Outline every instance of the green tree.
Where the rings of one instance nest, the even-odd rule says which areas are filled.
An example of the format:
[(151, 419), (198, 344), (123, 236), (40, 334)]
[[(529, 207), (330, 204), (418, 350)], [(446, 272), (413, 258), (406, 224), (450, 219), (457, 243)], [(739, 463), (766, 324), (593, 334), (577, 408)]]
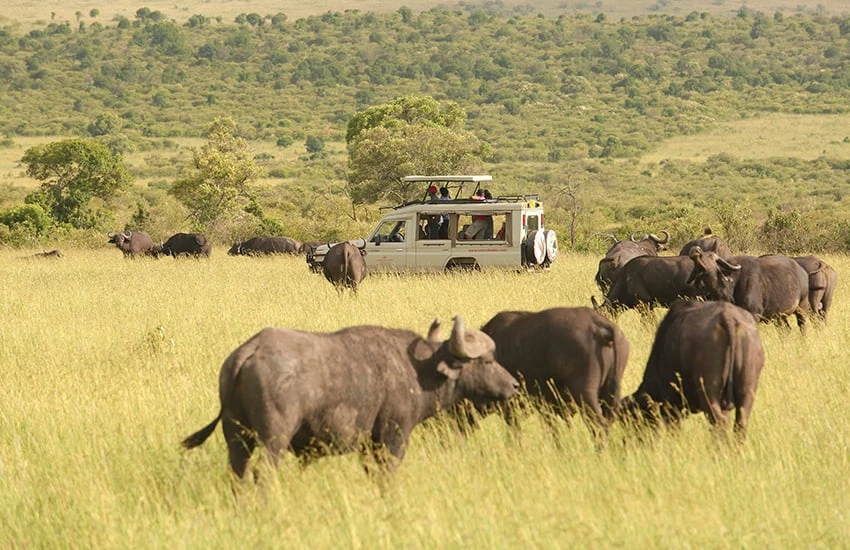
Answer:
[(346, 137), (349, 148), (348, 177), (348, 193), (354, 203), (361, 204), (385, 199), (405, 201), (421, 193), (421, 189), (403, 183), (402, 177), (413, 174), (432, 175), (474, 172), (480, 168), (483, 159), (491, 154), (490, 146), (462, 127), (467, 114), (457, 104), (450, 102), (444, 107), (431, 97), (406, 96), (356, 114), (349, 123)]
[(53, 142), (33, 147), (25, 151), (22, 161), (27, 167), (26, 171), (28, 175), (42, 182), (38, 191), (27, 196), (25, 200), (28, 204), (39, 204), (56, 222), (69, 224), (77, 228), (90, 228), (96, 226), (96, 213), (90, 207), (89, 202), (95, 197), (107, 200), (129, 185), (132, 180), (120, 154), (115, 154), (104, 144), (94, 140), (81, 138)]
[(193, 152), (193, 164), (191, 172), (188, 176), (175, 182), (169, 192), (187, 207), (197, 229), (206, 230), (210, 224), (223, 216), (244, 208), (251, 200), (250, 184), (263, 175), (263, 170), (254, 163), (253, 154), (249, 151), (246, 140), (235, 136), (237, 126), (233, 119), (228, 117), (216, 119), (207, 129), (207, 144)]

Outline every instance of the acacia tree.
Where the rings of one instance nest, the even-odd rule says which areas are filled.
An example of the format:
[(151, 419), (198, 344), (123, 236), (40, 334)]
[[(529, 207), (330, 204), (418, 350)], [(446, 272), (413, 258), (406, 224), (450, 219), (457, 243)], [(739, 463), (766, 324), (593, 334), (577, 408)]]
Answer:
[(57, 223), (66, 223), (76, 228), (89, 228), (97, 226), (97, 213), (90, 208), (90, 200), (96, 197), (105, 200), (114, 196), (133, 181), (120, 154), (113, 153), (106, 145), (95, 140), (79, 138), (53, 142), (33, 147), (25, 151), (22, 161), (27, 167), (26, 171), (28, 175), (42, 182), (38, 191), (26, 196), (25, 203), (40, 205)]
[(422, 190), (406, 184), (401, 179), (407, 175), (433, 175), (465, 173), (475, 171), (480, 167), (483, 158), (490, 154), (489, 144), (481, 141), (473, 134), (462, 129), (467, 113), (453, 101), (443, 105), (430, 96), (403, 96), (387, 104), (370, 108), (357, 114), (349, 121), (346, 136), (349, 151), (348, 172), (348, 193), (355, 205), (384, 199), (407, 200), (421, 194)]
[(168, 191), (188, 208), (196, 229), (203, 230), (219, 218), (243, 208), (251, 202), (250, 184), (263, 175), (263, 170), (255, 163), (245, 140), (234, 135), (237, 128), (236, 124), (230, 117), (216, 119), (207, 129), (207, 144), (193, 152), (193, 165), (189, 175), (176, 181)]

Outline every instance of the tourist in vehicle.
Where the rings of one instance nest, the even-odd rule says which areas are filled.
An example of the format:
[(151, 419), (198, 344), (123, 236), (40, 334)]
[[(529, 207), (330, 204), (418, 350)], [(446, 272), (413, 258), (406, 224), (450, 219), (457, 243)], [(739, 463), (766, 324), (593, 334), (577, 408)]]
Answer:
[[(472, 222), (464, 233), (466, 240), (478, 240), (484, 238), (485, 233), (489, 216), (483, 215), (472, 215)], [(479, 189), (471, 198), (471, 200), (481, 201), (485, 201), (484, 190)]]

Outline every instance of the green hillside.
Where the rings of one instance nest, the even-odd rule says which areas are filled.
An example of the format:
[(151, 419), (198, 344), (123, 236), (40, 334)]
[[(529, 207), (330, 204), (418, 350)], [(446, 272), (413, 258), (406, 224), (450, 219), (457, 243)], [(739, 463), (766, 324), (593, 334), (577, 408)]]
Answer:
[[(73, 22), (51, 22), (27, 31), (17, 24), (0, 28), (0, 116), (7, 163), (0, 172), (7, 206), (20, 200), (33, 182), (21, 176), (19, 140), (90, 135), (97, 117), (115, 116), (119, 124), (110, 138), (128, 155), (140, 192), (116, 203), (114, 224), (122, 225), (138, 203), (153, 213), (162, 232), (179, 224), (180, 214), (163, 194), (191, 156), (185, 144), (217, 117), (231, 115), (254, 145), (270, 177), (265, 183), (267, 210), (300, 238), (324, 238), (363, 229), (374, 213), (367, 209), (353, 225), (305, 229), (304, 218), (344, 219), (346, 215), (315, 211), (316, 195), (332, 196), (331, 210), (347, 211), (342, 193), (346, 159), (343, 138), (347, 121), (355, 112), (406, 94), (428, 95), (460, 104), (468, 114), (466, 128), (493, 146), (487, 169), (494, 174), (498, 192), (533, 190), (543, 192), (550, 209), (549, 221), (564, 235), (574, 206), (568, 195), (580, 200), (573, 246), (594, 249), (596, 231), (667, 228), (684, 238), (708, 223), (720, 224), (742, 246), (841, 249), (847, 209), (843, 206), (850, 146), (839, 128), (850, 107), (850, 16), (797, 10), (766, 13), (743, 7), (724, 15), (693, 11), (682, 15), (652, 14), (614, 20), (603, 13), (570, 16), (516, 15), (503, 7), (375, 13), (352, 10), (293, 19), (281, 14), (243, 13), (233, 21), (194, 14), (182, 22), (167, 13), (144, 8), (117, 20), (83, 17)], [(312, 135), (328, 143), (325, 158), (307, 158), (303, 143)], [(788, 141), (799, 129), (790, 116), (804, 116), (812, 127), (835, 128), (833, 132), (813, 131)], [(793, 246), (785, 236), (771, 235), (771, 224), (806, 236)], [(669, 146), (690, 139), (692, 153), (667, 154)]]

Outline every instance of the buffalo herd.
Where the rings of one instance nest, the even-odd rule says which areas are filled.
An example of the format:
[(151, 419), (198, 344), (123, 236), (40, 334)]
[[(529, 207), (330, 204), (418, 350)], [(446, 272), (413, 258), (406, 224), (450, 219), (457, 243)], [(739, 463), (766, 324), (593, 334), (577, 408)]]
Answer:
[[(212, 422), (182, 441), (185, 448), (200, 446), (221, 423), (232, 472), (244, 478), (253, 449), (262, 446), (272, 467), (285, 451), (302, 460), (357, 450), (384, 470), (393, 470), (404, 456), (413, 428), (441, 411), (469, 411), (464, 402), (482, 414), (498, 408), (508, 422), (518, 428), (512, 396), (522, 391), (530, 401), (551, 406), (562, 418), (578, 411), (598, 441), (606, 442), (613, 421), (636, 427), (677, 426), (687, 413), (702, 412), (721, 435), (732, 422), (739, 440), (744, 438), (765, 359), (758, 323), (772, 321), (785, 326), (792, 315), (802, 330), (810, 319), (825, 323), (837, 282), (836, 271), (816, 256), (735, 255), (724, 241), (707, 230), (703, 236), (683, 246), (678, 256), (660, 255), (671, 239), (667, 231), (616, 241), (599, 265), (595, 280), (604, 293), (603, 304), (593, 299), (593, 307), (555, 307), (539, 311), (499, 311), (479, 329), (466, 328), (461, 317), (455, 317), (450, 337), (443, 341), (437, 319), (424, 337), (408, 330), (358, 325), (327, 334), (267, 327), (236, 349), (222, 364), (219, 379), (220, 412)], [(622, 309), (662, 306), (668, 309), (658, 326), (640, 384), (632, 394), (622, 397), (622, 382), (629, 356), (629, 342), (615, 320)], [(356, 289), (366, 274), (363, 248), (346, 241), (330, 247), (323, 266), (325, 277), (338, 288)], [(304, 246), (263, 237), (235, 244), (230, 254), (293, 253)], [(136, 254), (151, 238), (124, 232), (112, 240), (126, 255)]]

